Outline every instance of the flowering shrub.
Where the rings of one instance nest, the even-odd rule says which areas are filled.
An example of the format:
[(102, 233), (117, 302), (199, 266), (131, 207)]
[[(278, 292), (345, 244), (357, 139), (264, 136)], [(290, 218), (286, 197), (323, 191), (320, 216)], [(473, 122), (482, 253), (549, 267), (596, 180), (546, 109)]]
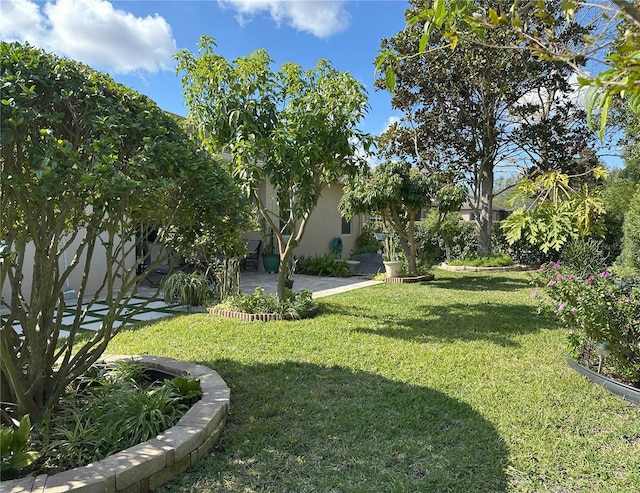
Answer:
[(623, 280), (606, 271), (584, 277), (578, 276), (558, 263), (543, 265), (534, 275), (534, 282), (545, 290), (547, 305), (570, 331), (569, 342), (572, 351), (584, 364), (592, 365), (597, 355), (593, 349), (597, 344), (605, 343), (608, 353), (605, 360), (607, 369), (612, 376), (640, 388), (640, 283), (633, 279)]

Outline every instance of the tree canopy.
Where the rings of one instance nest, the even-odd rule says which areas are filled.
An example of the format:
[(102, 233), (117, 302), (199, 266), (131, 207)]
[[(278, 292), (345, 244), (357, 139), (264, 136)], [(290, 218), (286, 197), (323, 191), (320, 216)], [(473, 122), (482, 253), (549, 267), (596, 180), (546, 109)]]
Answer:
[[(168, 249), (179, 250), (205, 234), (211, 245), (228, 252), (238, 243), (246, 209), (241, 195), (228, 172), (208, 154), (199, 150), (197, 143), (180, 126), (175, 117), (161, 110), (148, 98), (112, 81), (109, 77), (75, 61), (52, 55), (28, 45), (5, 43), (0, 44), (2, 85), (0, 195), (2, 252), (1, 287), (11, 286), (11, 298), (1, 300), (10, 313), (2, 321), (0, 370), (20, 411), (38, 421), (46, 408), (54, 404), (66, 385), (94, 363), (121, 328), (113, 325), (141, 280), (165, 258), (161, 253), (153, 262), (139, 254), (145, 231), (155, 230)], [(110, 307), (99, 330), (74, 350), (80, 325), (86, 314), (80, 304), (100, 299)], [(65, 339), (60, 336), (65, 302), (63, 291), (74, 270), (82, 272), (80, 284), (73, 286), (77, 293), (76, 314)], [(30, 263), (34, 269), (28, 293), (23, 268)], [(98, 290), (95, 294), (87, 289), (89, 277), (97, 277)], [(98, 260), (107, 267), (103, 273), (94, 268)]]
[[(304, 70), (294, 63), (285, 63), (278, 71), (272, 68), (273, 61), (264, 49), (230, 61), (215, 53), (215, 43), (211, 38), (201, 37), (197, 56), (185, 49), (177, 55), (190, 122), (210, 149), (231, 154), (233, 173), (276, 237), (283, 265), (287, 265), (303, 236), (308, 219), (315, 207), (324, 188), (338, 183), (344, 178), (353, 175), (366, 164), (358, 153), (359, 148), (366, 153), (371, 139), (356, 128), (368, 109), (366, 90), (350, 73), (336, 71), (327, 60), (320, 60), (315, 68)], [(267, 182), (275, 188), (275, 197), (265, 197), (259, 191)], [(277, 294), (282, 297), (284, 293), (285, 269), (280, 269)]]
[(466, 188), (453, 183), (444, 175), (427, 175), (412, 167), (407, 163), (396, 161), (388, 161), (377, 166), (371, 171), (367, 169), (346, 185), (340, 205), (341, 213), (348, 218), (360, 213), (379, 215), (383, 220), (385, 227), (393, 231), (398, 236), (401, 248), (406, 258), (410, 275), (417, 275), (417, 253), (421, 243), (416, 240), (415, 222), (423, 209), (435, 209), (441, 221), (447, 212), (459, 210), (467, 194)]
[[(483, 39), (476, 38), (474, 43), (460, 44), (453, 50), (442, 49), (449, 41), (450, 32), (434, 29), (426, 39), (423, 32), (430, 27), (421, 15), (429, 2), (414, 0), (407, 16), (410, 20), (408, 26), (389, 40), (383, 40), (378, 65), (379, 70), (386, 72), (386, 77), (376, 82), (379, 87), (391, 87), (393, 91), (392, 106), (405, 112), (402, 121), (388, 130), (381, 139), (387, 157), (396, 156), (432, 170), (450, 170), (466, 177), (475, 211), (480, 255), (491, 251), (491, 230), (495, 171), (500, 166), (532, 168), (568, 162), (587, 145), (588, 134), (579, 127), (584, 118), (567, 95), (571, 91), (569, 67), (565, 63), (541, 61), (524, 49), (507, 50), (497, 47), (516, 39), (509, 31), (497, 29), (487, 32)], [(572, 26), (559, 34), (565, 38), (578, 42), (581, 31)]]

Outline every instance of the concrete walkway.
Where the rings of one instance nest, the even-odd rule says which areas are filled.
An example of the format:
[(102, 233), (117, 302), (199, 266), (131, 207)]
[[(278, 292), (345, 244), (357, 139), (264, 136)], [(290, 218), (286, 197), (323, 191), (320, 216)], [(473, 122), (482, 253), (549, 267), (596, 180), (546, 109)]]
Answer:
[[(346, 278), (312, 276), (299, 274), (295, 274), (290, 278), (294, 281), (293, 288), (294, 292), (306, 290), (311, 291), (314, 299), (352, 290), (374, 285), (380, 283), (380, 281), (375, 281), (363, 276), (354, 276)], [(262, 286), (267, 293), (275, 293), (277, 289), (277, 274), (273, 274), (262, 272), (255, 272), (243, 271), (241, 275), (240, 285), (242, 294), (250, 294), (254, 292), (256, 287)]]

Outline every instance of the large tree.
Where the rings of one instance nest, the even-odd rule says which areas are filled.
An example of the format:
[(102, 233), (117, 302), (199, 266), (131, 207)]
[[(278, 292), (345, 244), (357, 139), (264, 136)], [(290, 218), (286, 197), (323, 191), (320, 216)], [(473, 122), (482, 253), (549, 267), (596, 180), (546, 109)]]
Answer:
[[(451, 50), (439, 49), (447, 40), (448, 33), (435, 30), (422, 46), (425, 22), (418, 20), (389, 40), (383, 40), (378, 69), (387, 72), (387, 77), (376, 82), (379, 87), (393, 87), (392, 105), (406, 115), (399, 124), (391, 127), (382, 138), (390, 152), (404, 159), (411, 159), (420, 167), (455, 170), (468, 178), (479, 237), (479, 254), (485, 254), (491, 251), (491, 231), (495, 173), (498, 166), (519, 166), (530, 168), (570, 158), (586, 144), (584, 138), (575, 138), (576, 127), (567, 123), (579, 118), (571, 102), (561, 96), (570, 92), (569, 67), (563, 63), (541, 61), (526, 50), (499, 48), (515, 36), (498, 29), (488, 32), (485, 37)], [(576, 41), (583, 31), (572, 26), (556, 33), (565, 39)], [(406, 17), (413, 18), (425, 9), (426, 2), (415, 0)], [(564, 115), (571, 113), (571, 119), (561, 117), (561, 107)]]
[[(120, 330), (115, 318), (127, 316), (127, 303), (144, 277), (166, 259), (166, 252), (193, 241), (204, 233), (215, 240), (220, 249), (230, 251), (239, 240), (245, 210), (240, 192), (221, 164), (199, 149), (196, 143), (179, 125), (175, 118), (161, 110), (150, 100), (82, 64), (46, 53), (27, 45), (1, 43), (0, 49), (2, 89), (0, 187), (1, 288), (10, 287), (10, 296), (0, 302), (10, 313), (3, 317), (0, 344), (0, 368), (3, 380), (3, 394), (17, 404), (19, 412), (38, 421), (71, 381), (81, 374), (100, 357), (109, 342)], [(99, 330), (79, 344), (79, 328), (91, 304), (99, 299), (109, 306)], [(83, 273), (76, 288), (75, 318), (66, 324), (67, 338), (61, 337), (65, 305), (64, 290), (73, 273)], [(154, 229), (167, 248), (152, 261), (142, 253), (143, 233)], [(27, 265), (32, 266), (33, 277), (27, 285), (24, 272)], [(88, 289), (89, 279), (97, 280), (98, 290)]]
[[(320, 60), (314, 69), (304, 70), (294, 63), (285, 63), (277, 72), (272, 69), (273, 62), (266, 51), (260, 50), (230, 62), (214, 51), (215, 44), (211, 38), (203, 37), (199, 43), (199, 56), (185, 50), (178, 54), (178, 71), (181, 75), (189, 119), (205, 143), (213, 150), (230, 153), (236, 177), (276, 237), (282, 265), (287, 265), (302, 238), (310, 215), (315, 208), (323, 190), (354, 174), (366, 164), (357, 154), (359, 146), (368, 149), (370, 139), (355, 128), (367, 110), (367, 96), (362, 84), (349, 74), (335, 70), (328, 61)], [(281, 269), (278, 278), (278, 296), (283, 297), (287, 269)], [(275, 197), (265, 197), (259, 191), (266, 182), (275, 187)]]

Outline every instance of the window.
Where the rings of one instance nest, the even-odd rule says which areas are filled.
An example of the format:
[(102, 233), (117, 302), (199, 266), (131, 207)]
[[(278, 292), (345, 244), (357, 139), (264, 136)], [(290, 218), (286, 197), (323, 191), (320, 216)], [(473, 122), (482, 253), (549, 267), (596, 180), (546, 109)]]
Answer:
[(347, 221), (343, 216), (342, 218), (341, 233), (344, 235), (350, 235), (351, 233), (351, 220)]

